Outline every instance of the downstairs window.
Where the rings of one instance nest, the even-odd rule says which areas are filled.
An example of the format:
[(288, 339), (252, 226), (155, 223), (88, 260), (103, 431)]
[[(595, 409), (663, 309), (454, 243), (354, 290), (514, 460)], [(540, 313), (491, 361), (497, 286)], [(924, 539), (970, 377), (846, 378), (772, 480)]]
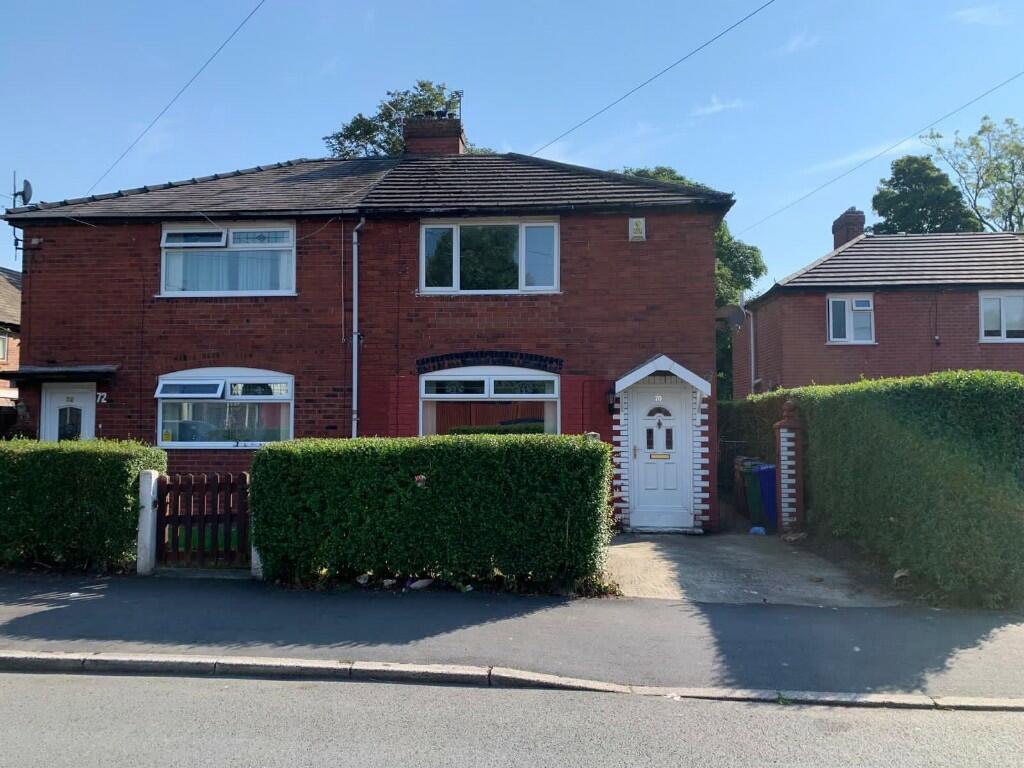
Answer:
[(178, 372), (160, 377), (155, 396), (158, 401), (158, 446), (173, 448), (254, 448), (268, 442), (292, 439), (293, 377), (278, 372), (241, 368), (206, 368)]
[(444, 370), (421, 376), (420, 394), (421, 402), (421, 436), (469, 432), (500, 433), (544, 433), (557, 434), (559, 430), (559, 379), (557, 375), (531, 369), (495, 366), (479, 366)]
[(980, 340), (984, 342), (1024, 342), (1024, 291), (983, 291), (979, 293), (979, 301), (981, 329)]

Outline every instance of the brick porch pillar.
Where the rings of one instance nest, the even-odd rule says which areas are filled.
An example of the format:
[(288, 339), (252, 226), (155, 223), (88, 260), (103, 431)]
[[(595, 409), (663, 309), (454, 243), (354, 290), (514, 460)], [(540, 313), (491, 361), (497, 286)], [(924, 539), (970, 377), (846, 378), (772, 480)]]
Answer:
[(779, 532), (784, 533), (799, 530), (804, 524), (804, 425), (797, 413), (796, 403), (788, 401), (784, 404), (783, 418), (774, 425), (778, 460), (776, 464), (776, 473), (777, 503)]

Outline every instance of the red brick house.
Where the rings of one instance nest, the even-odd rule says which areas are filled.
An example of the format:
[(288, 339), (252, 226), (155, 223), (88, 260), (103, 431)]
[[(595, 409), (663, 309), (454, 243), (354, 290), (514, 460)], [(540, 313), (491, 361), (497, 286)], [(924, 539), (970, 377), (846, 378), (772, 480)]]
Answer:
[(1019, 233), (968, 233), (912, 235), (876, 235), (864, 233), (865, 214), (851, 207), (833, 223), (834, 250), (747, 303), (744, 323), (733, 336), (734, 396), (812, 384), (846, 383), (864, 378), (915, 375), (950, 369), (992, 369), (1024, 372), (1024, 236)]
[(640, 179), (513, 154), (465, 155), (461, 120), (449, 118), (407, 120), (405, 155), (391, 158), (301, 160), (103, 195), (7, 210), (6, 220), (24, 231), (23, 353), (16, 378), (33, 427), (43, 439), (109, 437), (142, 439), (167, 448), (172, 472), (239, 471), (248, 467), (253, 448), (267, 441), (307, 436), (431, 435), (466, 425), (529, 424), (539, 432), (596, 432), (616, 445), (616, 504), (624, 524), (639, 528), (715, 528), (713, 390), (714, 372), (714, 230), (733, 201), (727, 194)]
[(19, 349), (21, 302), (21, 273), (0, 267), (0, 439), (15, 423), (15, 407), (18, 393), (12, 382), (8, 381), (3, 375), (5, 371), (17, 369), (19, 364)]

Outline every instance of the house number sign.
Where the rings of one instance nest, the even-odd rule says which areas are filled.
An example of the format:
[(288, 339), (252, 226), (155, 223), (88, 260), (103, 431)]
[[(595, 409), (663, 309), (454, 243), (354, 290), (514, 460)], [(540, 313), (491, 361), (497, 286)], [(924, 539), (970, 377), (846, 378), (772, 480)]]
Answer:
[(107, 392), (96, 392), (96, 404), (107, 404)]

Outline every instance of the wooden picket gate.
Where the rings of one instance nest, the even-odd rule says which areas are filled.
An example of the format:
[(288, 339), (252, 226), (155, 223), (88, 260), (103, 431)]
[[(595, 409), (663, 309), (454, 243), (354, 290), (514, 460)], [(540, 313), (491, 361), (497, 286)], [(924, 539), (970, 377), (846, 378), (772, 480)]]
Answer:
[(250, 520), (248, 503), (249, 473), (238, 474), (161, 475), (157, 482), (157, 564), (168, 566), (223, 567), (248, 567), (250, 563)]

